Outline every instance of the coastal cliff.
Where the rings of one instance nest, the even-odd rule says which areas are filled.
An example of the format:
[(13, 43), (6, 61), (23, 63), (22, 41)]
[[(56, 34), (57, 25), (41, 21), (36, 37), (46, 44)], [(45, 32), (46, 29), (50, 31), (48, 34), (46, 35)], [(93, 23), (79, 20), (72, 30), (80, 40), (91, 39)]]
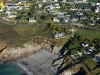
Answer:
[[(3, 62), (11, 60), (15, 60), (21, 57), (25, 57), (29, 56), (29, 55), (34, 53), (40, 50), (41, 50), (41, 49), (43, 46), (43, 44), (39, 44), (39, 45), (35, 43), (26, 43), (25, 42), (24, 47), (5, 47), (8, 45), (5, 45), (1, 44), (0, 47), (0, 52), (1, 50), (0, 55), (0, 62)], [(2, 45), (3, 45), (3, 46), (2, 47)]]

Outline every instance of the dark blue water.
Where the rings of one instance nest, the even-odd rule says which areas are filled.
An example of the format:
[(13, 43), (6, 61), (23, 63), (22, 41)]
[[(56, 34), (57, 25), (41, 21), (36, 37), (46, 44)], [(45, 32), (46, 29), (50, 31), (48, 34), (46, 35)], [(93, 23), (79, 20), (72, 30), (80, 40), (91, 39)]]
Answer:
[(8, 62), (6, 63), (0, 64), (0, 75), (22, 75), (23, 71), (24, 72), (17, 64), (17, 63), (12, 62)]

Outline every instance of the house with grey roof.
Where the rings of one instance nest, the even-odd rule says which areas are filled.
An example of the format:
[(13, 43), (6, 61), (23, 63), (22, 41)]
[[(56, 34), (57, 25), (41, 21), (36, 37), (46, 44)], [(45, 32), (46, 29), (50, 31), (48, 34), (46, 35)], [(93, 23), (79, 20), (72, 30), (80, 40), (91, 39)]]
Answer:
[(72, 17), (71, 16), (70, 21), (78, 21), (78, 18), (76, 17)]
[(63, 19), (62, 17), (62, 22), (68, 22), (69, 20), (69, 18), (65, 17)]
[(81, 16), (80, 15), (80, 19), (84, 19), (83, 20), (87, 19), (87, 16), (83, 16), (85, 15)]
[(83, 14), (84, 13), (80, 10), (79, 9), (76, 13), (77, 16), (82, 16)]
[(100, 55), (96, 55), (94, 59), (100, 64)]
[(66, 34), (63, 32), (58, 32), (54, 34), (54, 38), (60, 38), (64, 36)]

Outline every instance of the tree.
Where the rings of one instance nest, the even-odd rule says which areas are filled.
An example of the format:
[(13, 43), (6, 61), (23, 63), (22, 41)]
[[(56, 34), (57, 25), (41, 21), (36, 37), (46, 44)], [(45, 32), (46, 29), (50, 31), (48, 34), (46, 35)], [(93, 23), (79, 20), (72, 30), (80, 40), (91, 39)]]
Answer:
[(50, 27), (53, 31), (54, 29), (55, 31), (56, 25), (55, 23), (51, 23), (50, 26)]
[(59, 26), (57, 26), (56, 29), (58, 31), (62, 31), (62, 28)]
[(85, 37), (84, 41), (90, 44), (92, 43), (92, 38), (89, 37)]
[(79, 38), (80, 42), (84, 42), (84, 37), (81, 37)]

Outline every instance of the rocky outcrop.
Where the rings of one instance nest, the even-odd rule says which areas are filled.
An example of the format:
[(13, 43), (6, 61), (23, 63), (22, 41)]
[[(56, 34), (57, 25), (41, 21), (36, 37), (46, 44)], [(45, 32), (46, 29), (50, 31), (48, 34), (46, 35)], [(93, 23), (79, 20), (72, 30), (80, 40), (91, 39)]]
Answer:
[[(19, 47), (14, 48), (16, 47), (8, 47), (3, 50), (0, 54), (0, 62), (3, 62), (11, 60), (16, 60), (17, 58), (26, 57), (36, 52), (44, 49), (47, 50), (50, 48), (50, 44), (45, 43), (37, 44), (33, 42), (28, 42), (30, 43), (25, 43), (23, 48)], [(5, 47), (6, 47), (6, 46), (5, 45)], [(3, 46), (3, 48), (4, 48), (4, 47)]]
[(6, 48), (7, 44), (5, 41), (0, 41), (0, 52), (1, 52)]
[(10, 60), (16, 60), (18, 58), (22, 57), (26, 57), (40, 50), (41, 50), (41, 49), (43, 45), (44, 44), (37, 45), (39, 44), (33, 43), (28, 43), (24, 44), (24, 47), (23, 48), (19, 47), (15, 48), (16, 47), (10, 47), (12, 48), (9, 47), (5, 48), (0, 54), (0, 62), (2, 62)]
[(72, 75), (73, 73), (73, 71), (68, 70), (66, 71), (65, 71), (59, 75)]

